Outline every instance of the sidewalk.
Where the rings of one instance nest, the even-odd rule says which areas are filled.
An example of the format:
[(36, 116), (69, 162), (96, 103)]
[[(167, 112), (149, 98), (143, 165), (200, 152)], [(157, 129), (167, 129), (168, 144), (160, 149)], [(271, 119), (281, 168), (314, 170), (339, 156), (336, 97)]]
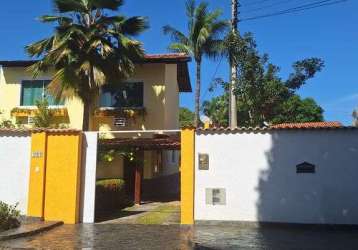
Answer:
[(6, 241), (4, 240), (14, 239), (22, 237), (26, 237), (50, 230), (58, 226), (63, 225), (63, 222), (54, 222), (34, 221), (26, 221), (28, 222), (23, 222), (19, 228), (8, 230), (0, 233), (0, 241)]

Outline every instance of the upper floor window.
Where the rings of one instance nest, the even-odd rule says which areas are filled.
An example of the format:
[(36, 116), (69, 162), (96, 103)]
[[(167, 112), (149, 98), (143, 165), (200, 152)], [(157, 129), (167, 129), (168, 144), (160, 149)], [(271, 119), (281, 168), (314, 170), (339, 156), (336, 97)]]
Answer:
[(122, 83), (118, 85), (114, 86), (113, 85), (109, 85), (102, 87), (100, 101), (100, 106), (103, 107), (131, 108), (138, 108), (143, 107), (143, 84), (141, 81), (136, 83)]
[(40, 101), (46, 98), (50, 106), (57, 105), (63, 105), (63, 102), (56, 102), (54, 98), (49, 94), (46, 88), (47, 86), (51, 81), (49, 80), (25, 80), (23, 81), (22, 81), (21, 102), (21, 106), (35, 106), (37, 101)]

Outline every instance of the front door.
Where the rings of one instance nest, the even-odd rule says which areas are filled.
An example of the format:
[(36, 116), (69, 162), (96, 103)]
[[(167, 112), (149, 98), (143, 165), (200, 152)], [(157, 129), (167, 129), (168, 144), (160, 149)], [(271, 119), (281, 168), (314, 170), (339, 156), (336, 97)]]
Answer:
[(129, 159), (125, 158), (124, 163), (124, 178), (126, 186), (126, 192), (129, 197), (132, 198), (134, 197), (135, 181), (135, 161), (130, 161)]

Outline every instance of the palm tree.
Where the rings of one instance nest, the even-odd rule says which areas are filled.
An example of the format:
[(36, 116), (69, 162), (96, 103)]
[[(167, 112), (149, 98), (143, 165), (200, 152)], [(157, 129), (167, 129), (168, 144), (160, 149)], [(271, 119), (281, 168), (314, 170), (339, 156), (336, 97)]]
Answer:
[(196, 6), (195, 0), (188, 0), (186, 3), (186, 14), (188, 18), (188, 33), (187, 35), (168, 25), (163, 27), (164, 34), (170, 34), (173, 42), (168, 48), (172, 51), (181, 53), (185, 53), (194, 57), (196, 64), (196, 76), (195, 99), (195, 110), (194, 125), (197, 127), (199, 123), (200, 101), (201, 77), (201, 68), (203, 55), (211, 58), (215, 58), (219, 55), (222, 48), (223, 42), (222, 36), (229, 25), (227, 21), (219, 19), (223, 11), (219, 10), (209, 11), (207, 2), (203, 2)]
[(55, 74), (49, 86), (50, 91), (59, 101), (74, 96), (80, 97), (84, 105), (83, 130), (89, 130), (91, 116), (98, 100), (99, 90), (102, 85), (110, 83), (117, 83), (131, 75), (134, 69), (134, 62), (140, 59), (145, 55), (141, 43), (133, 38), (142, 32), (148, 27), (146, 19), (142, 17), (133, 17), (127, 18), (120, 15), (109, 15), (122, 6), (124, 0), (52, 0), (57, 14), (39, 17), (41, 22), (55, 24), (53, 35), (47, 38), (26, 46), (26, 51), (31, 57), (40, 58), (38, 62), (29, 68), (35, 77), (40, 73), (55, 69)]

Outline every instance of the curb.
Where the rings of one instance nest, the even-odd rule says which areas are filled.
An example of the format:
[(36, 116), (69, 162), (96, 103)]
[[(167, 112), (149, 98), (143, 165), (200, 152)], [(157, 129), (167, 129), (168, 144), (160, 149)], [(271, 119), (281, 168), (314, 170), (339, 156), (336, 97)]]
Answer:
[(60, 226), (64, 224), (63, 222), (52, 222), (47, 225), (41, 226), (38, 228), (32, 230), (21, 232), (15, 232), (11, 234), (11, 233), (7, 235), (1, 235), (0, 233), (0, 242), (3, 241), (14, 239), (31, 236), (44, 232), (48, 231), (56, 227)]

